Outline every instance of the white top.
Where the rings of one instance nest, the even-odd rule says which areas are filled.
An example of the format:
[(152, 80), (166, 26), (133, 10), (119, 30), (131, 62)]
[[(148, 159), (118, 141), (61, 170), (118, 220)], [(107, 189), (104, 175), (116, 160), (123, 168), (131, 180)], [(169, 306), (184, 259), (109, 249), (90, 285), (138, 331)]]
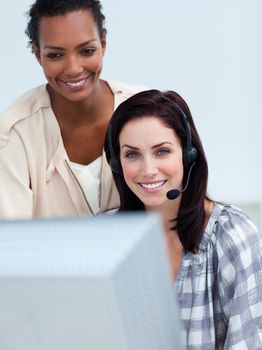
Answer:
[(100, 210), (100, 178), (101, 174), (102, 156), (100, 156), (88, 165), (84, 165), (72, 162), (70, 164), (84, 192), (85, 196), (89, 203), (94, 214), (97, 214)]

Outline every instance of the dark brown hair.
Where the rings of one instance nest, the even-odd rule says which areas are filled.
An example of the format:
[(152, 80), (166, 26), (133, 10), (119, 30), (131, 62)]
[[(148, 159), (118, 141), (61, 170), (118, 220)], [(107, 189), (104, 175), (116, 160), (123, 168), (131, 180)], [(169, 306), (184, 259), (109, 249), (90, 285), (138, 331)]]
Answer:
[[(149, 116), (154, 116), (158, 118), (168, 127), (174, 130), (181, 142), (182, 148), (186, 147), (187, 141), (187, 132), (179, 111), (181, 108), (186, 116), (190, 126), (192, 138), (192, 146), (196, 148), (197, 152), (197, 156), (196, 163), (192, 169), (190, 179), (187, 190), (183, 193), (179, 210), (178, 216), (173, 219), (174, 224), (173, 229), (176, 229), (185, 252), (197, 253), (199, 249), (199, 245), (204, 232), (206, 216), (204, 206), (204, 201), (207, 197), (208, 167), (204, 150), (189, 109), (186, 103), (179, 94), (173, 91), (162, 92), (157, 90), (147, 90), (134, 95), (118, 106), (113, 115), (108, 128), (105, 140), (105, 150), (107, 159), (112, 169), (114, 178), (120, 197), (120, 211), (132, 211), (145, 210), (144, 205), (140, 200), (129, 188), (126, 184), (123, 175), (120, 160), (119, 135), (124, 125), (130, 120), (142, 118)], [(187, 179), (187, 171), (184, 171), (183, 186)], [(179, 107), (174, 109), (174, 104)]]

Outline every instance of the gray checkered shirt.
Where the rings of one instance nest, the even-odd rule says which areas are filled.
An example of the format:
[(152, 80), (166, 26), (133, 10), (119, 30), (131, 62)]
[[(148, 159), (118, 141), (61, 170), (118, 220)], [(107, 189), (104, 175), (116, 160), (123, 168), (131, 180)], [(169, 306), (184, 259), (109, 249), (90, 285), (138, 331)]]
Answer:
[(262, 235), (258, 233), (257, 228), (244, 213), (234, 206), (220, 204), (216, 203), (211, 215), (200, 246), (201, 252), (197, 254), (186, 253), (183, 258), (181, 267), (176, 280), (175, 287), (181, 310), (181, 316), (185, 329), (187, 349), (218, 349), (255, 350), (262, 349)]

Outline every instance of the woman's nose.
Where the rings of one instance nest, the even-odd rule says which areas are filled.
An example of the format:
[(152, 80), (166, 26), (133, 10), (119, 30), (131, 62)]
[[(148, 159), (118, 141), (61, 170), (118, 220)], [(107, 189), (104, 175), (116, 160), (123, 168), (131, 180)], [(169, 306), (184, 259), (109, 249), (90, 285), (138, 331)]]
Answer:
[(64, 72), (67, 75), (71, 77), (76, 77), (83, 72), (83, 67), (81, 63), (81, 59), (78, 58), (74, 56), (66, 58), (66, 62)]
[(156, 175), (157, 173), (157, 166), (154, 160), (150, 158), (145, 158), (143, 161), (141, 171), (142, 175), (148, 177), (152, 177)]

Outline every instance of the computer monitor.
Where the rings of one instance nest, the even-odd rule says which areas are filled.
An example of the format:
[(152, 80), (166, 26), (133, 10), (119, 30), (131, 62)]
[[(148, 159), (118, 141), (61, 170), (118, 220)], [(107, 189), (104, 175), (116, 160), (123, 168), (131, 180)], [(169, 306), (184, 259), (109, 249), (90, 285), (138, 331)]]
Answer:
[(0, 221), (0, 350), (170, 350), (181, 349), (180, 340), (181, 334), (178, 308), (175, 302), (175, 294), (167, 258), (160, 219), (156, 215), (138, 214), (123, 215), (122, 214), (101, 216), (93, 219), (14, 221)]

